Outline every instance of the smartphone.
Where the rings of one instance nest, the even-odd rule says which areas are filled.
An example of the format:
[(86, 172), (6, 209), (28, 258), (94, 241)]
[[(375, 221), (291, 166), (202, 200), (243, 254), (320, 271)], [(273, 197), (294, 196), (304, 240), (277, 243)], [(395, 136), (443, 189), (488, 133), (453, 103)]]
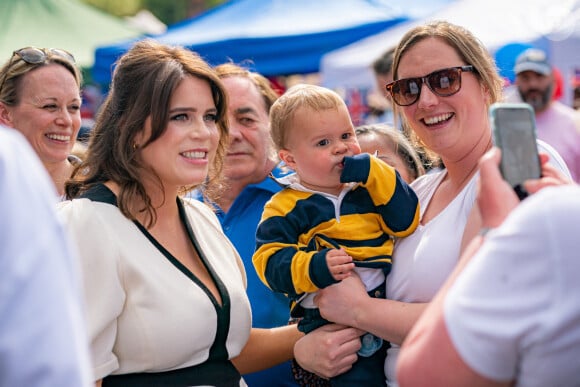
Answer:
[(522, 184), (526, 179), (538, 179), (541, 175), (541, 167), (537, 145), (536, 136), (535, 113), (530, 105), (523, 103), (496, 103), (490, 106), (489, 112), (492, 129), (494, 144), (501, 149), (502, 154), (500, 168), (503, 177), (514, 189), (521, 201), (528, 195)]

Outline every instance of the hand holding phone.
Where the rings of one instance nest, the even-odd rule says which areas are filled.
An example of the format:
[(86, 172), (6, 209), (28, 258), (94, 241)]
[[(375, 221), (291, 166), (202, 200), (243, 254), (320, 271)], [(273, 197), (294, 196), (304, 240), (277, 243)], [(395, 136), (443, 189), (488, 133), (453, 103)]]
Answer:
[(494, 143), (502, 152), (500, 167), (503, 177), (514, 189), (522, 201), (528, 194), (523, 187), (523, 182), (529, 179), (537, 179), (541, 177), (541, 166), (537, 146), (536, 137), (535, 114), (530, 105), (523, 103), (496, 103), (491, 106), (489, 111)]

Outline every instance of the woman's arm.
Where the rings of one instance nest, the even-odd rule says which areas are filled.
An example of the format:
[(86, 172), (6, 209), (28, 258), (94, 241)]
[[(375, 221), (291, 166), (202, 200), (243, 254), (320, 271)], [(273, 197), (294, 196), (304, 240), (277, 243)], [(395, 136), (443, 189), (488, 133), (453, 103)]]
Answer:
[(509, 382), (495, 382), (478, 374), (468, 366), (460, 356), (454, 346), (447, 330), (443, 313), (443, 304), (446, 293), (464, 267), (479, 248), (483, 239), (479, 237), (472, 240), (455, 269), (437, 295), (428, 307), (411, 332), (408, 339), (402, 347), (397, 364), (397, 379), (400, 386), (413, 386), (422, 385), (451, 387), (456, 386), (506, 387), (512, 384)]
[[(315, 300), (321, 311), (322, 316), (331, 321), (355, 327), (372, 333), (394, 343), (402, 343), (428, 304), (403, 303), (391, 300), (369, 298), (362, 283), (355, 274), (339, 283), (321, 290)], [(329, 326), (317, 329), (299, 340), (295, 348), (295, 358), (303, 368), (324, 377), (332, 377), (347, 371), (357, 358), (356, 353), (359, 349), (352, 343), (359, 341), (358, 337), (350, 342), (343, 337), (346, 333), (338, 329), (330, 330)], [(487, 227), (494, 227), (498, 225), (513, 206), (517, 205), (517, 199), (512, 189), (504, 185), (502, 195), (481, 195), (476, 209), (470, 216), (471, 228), (465, 232), (465, 247), (479, 231), (482, 224)], [(535, 185), (542, 186), (565, 183), (565, 179), (549, 168), (546, 157), (542, 157), (543, 174), (546, 178), (533, 182), (526, 182), (526, 188), (531, 192), (537, 190)], [(479, 208), (486, 208), (491, 205), (501, 209), (495, 213), (486, 212), (485, 223), (479, 212)], [(493, 157), (499, 157), (498, 153), (492, 153)], [(477, 239), (473, 243), (477, 245), (481, 240)], [(494, 190), (499, 187), (491, 186)]]
[[(426, 385), (437, 386), (506, 386), (511, 384), (492, 381), (478, 374), (468, 366), (459, 354), (450, 337), (445, 320), (444, 311), (444, 300), (449, 290), (466, 265), (480, 248), (483, 241), (480, 237), (472, 239), (457, 265), (422, 316), (413, 328), (401, 349), (397, 366), (397, 378), (399, 385), (404, 386)], [(512, 188), (502, 179), (497, 166), (499, 162), (499, 153), (495, 147), (485, 155), (480, 162), (480, 176), (481, 182), (478, 195), (477, 202), (481, 210), (481, 220), (484, 227), (498, 227), (510, 212), (518, 205), (519, 201)]]
[[(294, 353), (297, 362), (306, 370), (325, 378), (330, 378), (341, 374), (349, 370), (357, 359), (357, 352), (361, 346), (359, 336), (365, 332), (370, 332), (386, 340), (397, 343), (401, 343), (425, 308), (427, 304), (406, 303), (383, 299), (377, 299), (369, 297), (359, 277), (354, 274), (337, 284), (321, 290), (315, 299), (323, 317), (342, 325), (333, 324), (324, 326), (313, 331), (301, 338), (295, 346)], [(359, 329), (349, 328), (353, 326)]]
[(283, 362), (293, 358), (293, 349), (295, 344), (304, 334), (298, 331), (296, 324), (276, 328), (266, 329), (252, 328), (249, 339), (241, 353), (235, 358), (231, 360), (241, 374), (245, 374), (270, 368)]
[(354, 274), (338, 283), (321, 290), (315, 299), (322, 316), (329, 321), (357, 328), (363, 331), (372, 333), (388, 341), (399, 344), (403, 341), (413, 325), (427, 305), (422, 303), (407, 303), (384, 299), (372, 298), (368, 295), (362, 282), (359, 277)]

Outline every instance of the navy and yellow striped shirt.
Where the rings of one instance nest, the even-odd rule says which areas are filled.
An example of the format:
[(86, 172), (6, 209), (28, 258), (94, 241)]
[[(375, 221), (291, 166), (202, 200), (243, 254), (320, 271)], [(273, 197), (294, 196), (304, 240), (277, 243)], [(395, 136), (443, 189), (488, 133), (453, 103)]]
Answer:
[(419, 220), (419, 203), (414, 192), (391, 166), (368, 154), (362, 154), (346, 158), (340, 181), (354, 183), (347, 193), (332, 201), (327, 194), (302, 191), (288, 186), (273, 196), (265, 206), (256, 236), (256, 250), (253, 256), (253, 263), (261, 280), (274, 291), (284, 293), (294, 301), (305, 293), (311, 293), (336, 282), (330, 273), (326, 261), (326, 253), (329, 249), (342, 247), (353, 259), (357, 266), (383, 269), (386, 275), (390, 270), (393, 241), (392, 236), (401, 237), (411, 234), (417, 227)]

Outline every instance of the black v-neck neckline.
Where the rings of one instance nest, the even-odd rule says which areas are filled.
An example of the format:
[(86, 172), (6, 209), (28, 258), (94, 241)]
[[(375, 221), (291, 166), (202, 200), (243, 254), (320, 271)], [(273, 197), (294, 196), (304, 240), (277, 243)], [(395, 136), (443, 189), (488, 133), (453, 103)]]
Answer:
[[(170, 253), (137, 221), (132, 221), (141, 232), (170, 263), (185, 275), (203, 291), (212, 303), (216, 312), (217, 320), (216, 335), (213, 343), (210, 349), (208, 360), (223, 359), (229, 358), (226, 344), (231, 322), (231, 300), (229, 294), (225, 285), (220, 278), (205, 256), (203, 251), (200, 247), (192, 228), (185, 210), (185, 205), (182, 199), (178, 197), (176, 198), (181, 222), (185, 225), (189, 238), (197, 252), (202, 262), (207, 269), (218, 290), (222, 300), (221, 306), (214, 296), (204, 284), (188, 269)], [(112, 205), (118, 208), (116, 195), (105, 185), (101, 183), (92, 187), (80, 197), (96, 202), (100, 202)]]
[[(218, 290), (222, 301), (221, 306), (215, 297), (203, 283), (184, 265), (175, 257), (160, 243), (155, 238), (142, 224), (135, 220), (133, 222), (141, 232), (169, 262), (203, 290), (211, 301), (217, 311), (224, 308), (229, 309), (230, 303), (229, 295), (225, 286), (205, 256), (191, 227), (184, 206), (183, 200), (178, 197), (176, 198), (180, 219), (186, 229), (188, 236), (203, 264), (208, 271)], [(90, 189), (80, 197), (87, 198), (93, 201), (106, 203), (118, 207), (116, 195), (104, 184), (98, 184)]]
[(203, 265), (209, 273), (217, 288), (223, 303), (220, 305), (217, 300), (204, 283), (199, 280), (193, 273), (174, 256), (160, 243), (149, 232), (143, 225), (136, 221), (133, 222), (139, 229), (160, 252), (179, 270), (202, 289), (210, 299), (217, 310), (226, 307), (229, 309), (229, 296), (224, 285), (200, 248), (196, 237), (192, 230), (186, 214), (182, 200), (177, 197), (177, 203), (179, 212), (180, 220), (185, 227), (189, 238), (195, 249)]

